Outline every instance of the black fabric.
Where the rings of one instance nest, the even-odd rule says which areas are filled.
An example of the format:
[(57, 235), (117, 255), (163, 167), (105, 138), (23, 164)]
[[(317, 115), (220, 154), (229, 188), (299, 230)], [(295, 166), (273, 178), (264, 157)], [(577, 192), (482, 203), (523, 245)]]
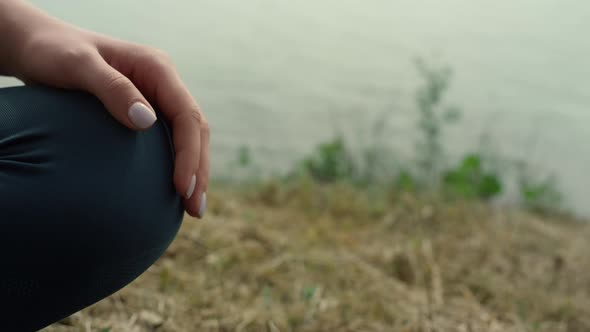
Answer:
[(161, 116), (153, 127), (143, 132), (132, 131), (117, 122), (96, 98), (86, 93), (28, 86), (0, 89), (0, 329), (4, 331), (35, 331), (71, 314), (115, 292), (137, 277), (162, 255), (177, 233), (183, 217), (182, 203), (173, 186), (173, 152), (170, 133)]

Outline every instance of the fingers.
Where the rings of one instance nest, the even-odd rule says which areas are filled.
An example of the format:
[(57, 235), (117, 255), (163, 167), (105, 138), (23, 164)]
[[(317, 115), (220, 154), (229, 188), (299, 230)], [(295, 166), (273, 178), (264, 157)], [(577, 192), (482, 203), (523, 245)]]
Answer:
[(176, 158), (175, 163), (175, 167), (174, 182), (178, 192), (183, 196), (185, 208), (190, 215), (199, 217), (200, 200), (199, 198), (200, 192), (198, 180), (199, 166), (201, 154), (201, 139), (199, 130), (195, 130), (195, 125), (189, 113), (182, 112), (171, 121), (173, 129), (173, 138)]
[(111, 114), (121, 123), (131, 129), (136, 130), (145, 130), (152, 126), (157, 119), (155, 112), (139, 90), (134, 85), (131, 80), (109, 65), (98, 54), (88, 58), (83, 71), (81, 71), (77, 74), (80, 82), (84, 88), (99, 98)]
[(209, 173), (209, 127), (192, 96), (186, 91), (179, 78), (171, 77), (168, 86), (160, 88), (161, 93), (158, 99), (158, 103), (163, 110), (169, 110), (167, 116), (172, 116), (173, 137), (176, 155), (175, 172), (175, 184), (181, 194), (184, 194), (185, 202), (185, 208), (190, 215), (203, 218), (206, 207), (206, 195)]
[(157, 104), (162, 114), (172, 126), (173, 140), (176, 158), (175, 162), (174, 183), (177, 191), (184, 199), (184, 205), (187, 212), (192, 216), (203, 217), (206, 206), (206, 193), (209, 175), (209, 129), (208, 124), (197, 103), (185, 86), (169, 59), (160, 51), (136, 45), (109, 39), (102, 39), (101, 43), (100, 52), (107, 62), (118, 71), (130, 77), (132, 82), (141, 90), (147, 99)]
[(200, 199), (199, 209), (198, 212), (198, 216), (202, 218), (204, 215), (206, 207), (206, 194), (208, 185), (209, 177), (209, 143), (210, 135), (208, 125), (200, 130), (201, 148), (201, 152), (198, 175), (199, 173), (197, 192), (202, 192)]

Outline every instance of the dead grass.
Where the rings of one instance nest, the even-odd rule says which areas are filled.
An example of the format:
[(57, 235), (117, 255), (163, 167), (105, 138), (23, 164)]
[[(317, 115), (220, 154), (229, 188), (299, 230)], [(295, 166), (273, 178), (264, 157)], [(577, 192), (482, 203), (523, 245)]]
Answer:
[(417, 198), (408, 194), (388, 195), (368, 195), (343, 185), (320, 187), (312, 183), (302, 183), (290, 188), (271, 183), (262, 188), (246, 192), (221, 188), (212, 191), (207, 219), (202, 222), (187, 217), (177, 238), (165, 255), (144, 274), (123, 290), (62, 322), (48, 327), (45, 331), (399, 331), (590, 331), (590, 227), (564, 219), (539, 218), (519, 211), (501, 211), (475, 203), (444, 203), (437, 199)]

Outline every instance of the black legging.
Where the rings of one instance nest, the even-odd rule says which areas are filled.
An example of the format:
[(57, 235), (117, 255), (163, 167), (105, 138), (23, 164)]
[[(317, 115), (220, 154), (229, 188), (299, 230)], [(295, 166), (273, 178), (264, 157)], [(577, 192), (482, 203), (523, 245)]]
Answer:
[(116, 122), (97, 99), (84, 93), (37, 87), (0, 88), (0, 331), (32, 331), (40, 329), (85, 307), (117, 291), (137, 277), (162, 255), (177, 233), (183, 216), (182, 202), (173, 185), (173, 154), (171, 136), (162, 116), (151, 129), (141, 132), (133, 131)]

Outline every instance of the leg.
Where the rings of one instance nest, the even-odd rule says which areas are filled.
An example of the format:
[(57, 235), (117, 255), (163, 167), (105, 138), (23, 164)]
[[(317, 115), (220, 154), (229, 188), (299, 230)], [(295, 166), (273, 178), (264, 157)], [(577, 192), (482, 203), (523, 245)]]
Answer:
[(117, 291), (141, 274), (164, 252), (178, 231), (183, 215), (181, 198), (176, 194), (172, 183), (173, 153), (169, 132), (162, 119), (145, 132), (134, 132), (117, 123), (95, 98), (87, 94), (39, 87), (0, 88), (0, 323), (3, 329), (11, 331), (29, 331), (38, 329), (69, 315)]

